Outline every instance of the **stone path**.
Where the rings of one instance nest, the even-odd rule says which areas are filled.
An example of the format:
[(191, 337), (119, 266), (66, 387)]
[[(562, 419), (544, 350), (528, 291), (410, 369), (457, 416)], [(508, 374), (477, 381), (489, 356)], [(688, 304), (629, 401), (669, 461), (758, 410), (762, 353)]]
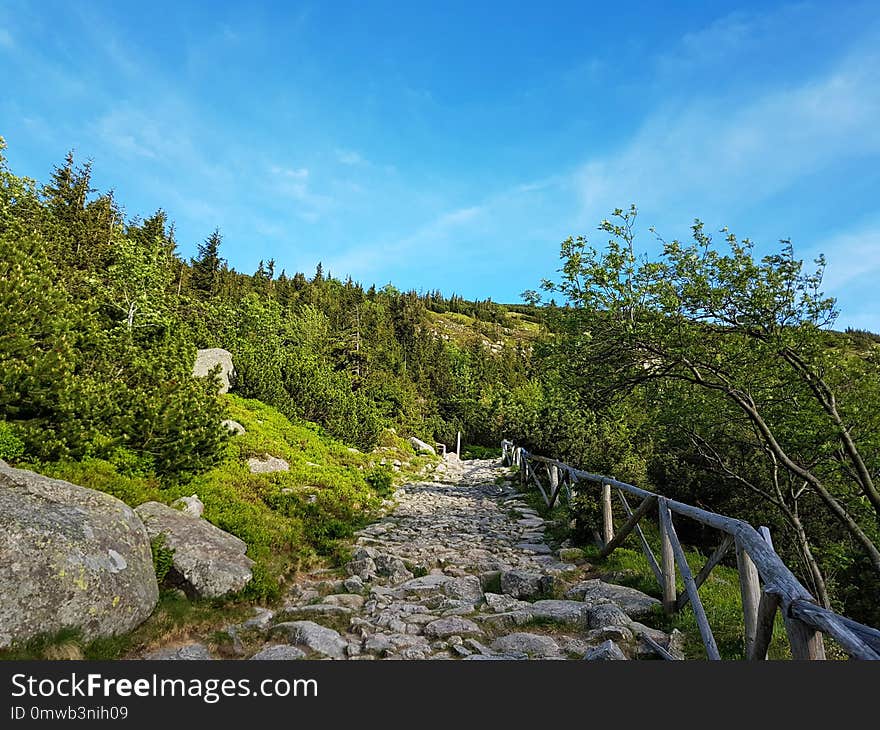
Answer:
[[(321, 658), (358, 660), (371, 659), (629, 659), (658, 657), (653, 642), (680, 656), (680, 634), (670, 636), (638, 621), (649, 622), (659, 602), (638, 591), (591, 578), (591, 566), (582, 561), (563, 561), (579, 551), (553, 551), (546, 541), (544, 520), (522, 500), (508, 470), (493, 460), (459, 462), (452, 456), (437, 481), (408, 484), (396, 494), (397, 506), (390, 514), (360, 532), (344, 578), (325, 572), (302, 577), (291, 589), (283, 608), (275, 612), (259, 607), (251, 620), (228, 629), (234, 652), (242, 658), (261, 659)], [(152, 658), (206, 658), (211, 655), (203, 645), (191, 644), (153, 652)]]

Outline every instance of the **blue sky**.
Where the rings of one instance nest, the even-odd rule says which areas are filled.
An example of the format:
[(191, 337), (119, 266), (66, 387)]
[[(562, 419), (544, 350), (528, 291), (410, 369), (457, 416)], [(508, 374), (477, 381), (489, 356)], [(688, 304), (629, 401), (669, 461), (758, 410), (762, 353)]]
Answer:
[(560, 241), (581, 233), (602, 244), (596, 226), (614, 207), (640, 206), (640, 247), (655, 251), (650, 224), (666, 238), (685, 237), (695, 216), (768, 246), (789, 236), (804, 259), (824, 251), (829, 261), (826, 290), (840, 299), (841, 324), (880, 329), (880, 11), (875, 3), (481, 3), (467, 2), (103, 3), (0, 0), (0, 127), (13, 171), (43, 180), (69, 149), (94, 161), (94, 183), (101, 189), (112, 188), (130, 216), (164, 208), (175, 222), (181, 254), (189, 256), (216, 225), (222, 229), (225, 256), (238, 270), (254, 271), (260, 259), (276, 258), (279, 268), (312, 272), (319, 259), (329, 271), (365, 282), (514, 301), (557, 268)]

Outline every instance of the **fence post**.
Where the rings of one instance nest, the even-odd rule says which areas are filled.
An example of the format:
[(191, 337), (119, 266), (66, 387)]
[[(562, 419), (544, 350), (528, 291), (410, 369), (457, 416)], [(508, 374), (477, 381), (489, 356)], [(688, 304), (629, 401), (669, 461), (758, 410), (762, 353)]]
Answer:
[(456, 449), (456, 454), (460, 459), (461, 449), (461, 432), (459, 431), (457, 432)]
[[(775, 617), (780, 603), (778, 595), (771, 593), (762, 590), (758, 606), (755, 642), (746, 658), (750, 660), (766, 660), (774, 629)], [(769, 528), (762, 526), (758, 528), (759, 533), (772, 550), (773, 546)]]
[(661, 542), (662, 599), (664, 611), (671, 614), (675, 611), (677, 601), (675, 573), (675, 564), (673, 548), (667, 525), (668, 520), (664, 519), (664, 511), (668, 511), (666, 498), (659, 498), (658, 503), (660, 518), (659, 523)]
[(559, 472), (558, 467), (554, 464), (549, 465), (550, 495), (551, 508), (557, 497), (559, 489)]
[(604, 545), (608, 545), (613, 540), (614, 536), (613, 517), (611, 499), (611, 484), (603, 481), (602, 488), (602, 503), (603, 525), (603, 539)]
[(736, 542), (736, 553), (745, 630), (745, 658), (752, 657), (756, 640), (758, 623), (758, 610), (760, 598), (760, 589), (759, 578), (756, 566), (737, 537)]

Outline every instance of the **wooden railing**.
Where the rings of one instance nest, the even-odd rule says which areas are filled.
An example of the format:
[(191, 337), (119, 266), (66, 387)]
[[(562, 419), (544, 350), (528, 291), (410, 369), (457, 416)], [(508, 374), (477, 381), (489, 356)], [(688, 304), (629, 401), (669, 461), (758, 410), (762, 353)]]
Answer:
[[(747, 522), (701, 509), (608, 477), (583, 471), (556, 460), (535, 455), (505, 439), (502, 443), (502, 463), (519, 467), (521, 484), (536, 486), (550, 509), (563, 493), (570, 499), (576, 487), (583, 483), (600, 485), (603, 520), (600, 557), (608, 557), (632, 532), (637, 536), (646, 559), (659, 584), (665, 611), (672, 613), (691, 603), (708, 659), (720, 659), (720, 654), (699, 595), (700, 586), (729, 550), (735, 549), (741, 591), (745, 630), (745, 654), (748, 659), (766, 659), (773, 632), (777, 609), (781, 612), (793, 659), (825, 660), (823, 633), (831, 638), (853, 659), (880, 660), (880, 631), (840, 615), (819, 605), (774, 551), (767, 527), (756, 529)], [(695, 577), (692, 572), (674, 526), (673, 515), (689, 518), (722, 532), (720, 543)], [(638, 523), (656, 508), (661, 545), (659, 562)], [(616, 532), (612, 513), (612, 490), (616, 490), (627, 520)], [(685, 593), (677, 596), (676, 567), (684, 583)], [(642, 500), (633, 510), (627, 495)]]

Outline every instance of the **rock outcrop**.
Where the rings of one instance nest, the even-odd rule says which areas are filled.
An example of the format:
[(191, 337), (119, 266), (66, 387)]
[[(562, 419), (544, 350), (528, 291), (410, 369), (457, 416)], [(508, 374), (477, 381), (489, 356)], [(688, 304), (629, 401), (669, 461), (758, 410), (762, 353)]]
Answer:
[(86, 638), (109, 636), (132, 630), (149, 616), (158, 601), (158, 591), (147, 532), (135, 512), (119, 500), (107, 494), (25, 470), (12, 468), (0, 460), (0, 646), (27, 639), (40, 633), (53, 633), (65, 627), (78, 627)]
[(151, 539), (163, 534), (166, 547), (174, 550), (172, 567), (167, 578), (171, 583), (180, 585), (188, 595), (206, 598), (213, 598), (241, 590), (251, 580), (253, 561), (245, 555), (247, 546), (243, 541), (202, 519), (196, 518), (171, 507), (155, 502), (148, 502), (137, 507), (135, 511), (143, 522)]
[(219, 365), (220, 369), (218, 393), (223, 394), (228, 392), (235, 377), (235, 371), (231, 353), (223, 348), (198, 349), (193, 369), (193, 375), (197, 377), (206, 377), (215, 366)]

